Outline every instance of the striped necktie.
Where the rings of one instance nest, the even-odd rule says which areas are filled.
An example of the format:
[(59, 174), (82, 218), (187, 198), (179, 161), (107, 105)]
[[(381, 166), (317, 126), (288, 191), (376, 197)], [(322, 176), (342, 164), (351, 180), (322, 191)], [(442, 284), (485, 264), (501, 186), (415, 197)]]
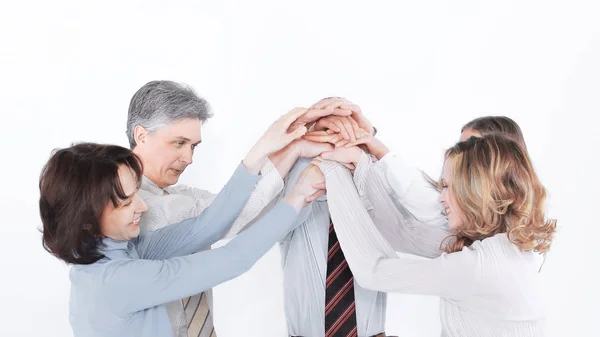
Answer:
[(325, 337), (357, 337), (357, 332), (354, 291), (354, 281), (353, 276), (342, 251), (332, 224), (331, 222), (329, 230), (328, 257), (327, 268), (325, 314)]
[(213, 322), (207, 299), (206, 293), (204, 291), (203, 293), (186, 298), (182, 300), (185, 312), (188, 322), (188, 337), (216, 337), (216, 334), (214, 330)]

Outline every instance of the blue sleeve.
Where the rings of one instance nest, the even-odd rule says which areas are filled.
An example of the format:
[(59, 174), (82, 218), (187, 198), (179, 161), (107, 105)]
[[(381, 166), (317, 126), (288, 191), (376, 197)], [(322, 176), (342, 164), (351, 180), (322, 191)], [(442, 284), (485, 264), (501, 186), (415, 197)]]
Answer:
[(111, 308), (115, 314), (122, 316), (196, 294), (204, 291), (244, 273), (280, 239), (294, 227), (298, 213), (289, 203), (281, 201), (267, 214), (253, 226), (238, 235), (225, 246), (215, 249), (163, 260), (115, 260), (107, 269), (103, 277), (104, 286)]
[(200, 250), (219, 240), (231, 226), (247, 202), (261, 176), (249, 173), (243, 164), (240, 164), (228, 182), (215, 198), (212, 204), (198, 216), (183, 221), (154, 231), (142, 232), (138, 238), (132, 240), (141, 259), (165, 259), (173, 257), (187, 255)]

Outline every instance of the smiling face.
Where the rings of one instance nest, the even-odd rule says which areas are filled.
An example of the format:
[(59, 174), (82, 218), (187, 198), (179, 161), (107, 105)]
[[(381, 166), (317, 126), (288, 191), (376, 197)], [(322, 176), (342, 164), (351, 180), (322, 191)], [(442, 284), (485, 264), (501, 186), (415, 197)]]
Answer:
[(185, 119), (171, 122), (165, 126), (154, 131), (150, 132), (138, 125), (135, 130), (137, 144), (133, 151), (142, 159), (144, 166), (144, 175), (158, 186), (164, 188), (176, 184), (180, 176), (188, 165), (192, 164), (194, 151), (196, 147), (201, 141), (201, 121), (198, 119)]
[(446, 159), (444, 165), (442, 179), (441, 184), (442, 190), (439, 198), (439, 202), (443, 205), (445, 212), (448, 218), (448, 224), (451, 229), (457, 228), (463, 224), (464, 220), (464, 215), (456, 202), (456, 198), (452, 189), (452, 174), (451, 159)]
[(137, 186), (135, 174), (130, 168), (125, 165), (120, 165), (118, 171), (120, 184), (124, 193), (129, 197), (119, 201), (119, 204), (115, 206), (110, 200), (104, 209), (100, 221), (100, 226), (102, 235), (115, 240), (129, 240), (138, 236), (140, 232), (139, 223), (141, 214), (148, 209), (146, 203), (137, 194)]

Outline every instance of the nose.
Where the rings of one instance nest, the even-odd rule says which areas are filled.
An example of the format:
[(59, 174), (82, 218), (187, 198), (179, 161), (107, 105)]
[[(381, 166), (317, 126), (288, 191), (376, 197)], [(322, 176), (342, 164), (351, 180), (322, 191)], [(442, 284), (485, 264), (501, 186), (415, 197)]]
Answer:
[(180, 158), (180, 161), (187, 165), (188, 165), (192, 164), (193, 160), (193, 149), (190, 148), (182, 150), (184, 151), (184, 152)]
[(144, 200), (136, 193), (135, 197), (136, 201), (136, 212), (138, 213), (142, 213), (147, 211), (148, 209), (148, 207)]
[(439, 203), (444, 203), (445, 201), (445, 197), (446, 189), (444, 189), (440, 194), (438, 200)]

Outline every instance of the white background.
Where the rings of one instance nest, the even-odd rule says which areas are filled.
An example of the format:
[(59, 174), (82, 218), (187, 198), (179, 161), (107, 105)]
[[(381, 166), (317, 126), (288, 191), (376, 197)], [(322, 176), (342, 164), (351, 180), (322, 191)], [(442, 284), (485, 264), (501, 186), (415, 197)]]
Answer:
[[(0, 336), (72, 336), (68, 320), (68, 268), (42, 249), (39, 231), (37, 178), (52, 149), (83, 140), (126, 145), (125, 124), (129, 99), (140, 86), (154, 78), (188, 82), (211, 103), (216, 116), (203, 127), (204, 140), (182, 182), (217, 192), (245, 153), (271, 121), (295, 106), (307, 106), (324, 96), (345, 96), (360, 105), (378, 128), (382, 139), (412, 162), (436, 177), (441, 167), (443, 150), (457, 140), (462, 124), (481, 115), (500, 114), (512, 117), (521, 125), (537, 171), (550, 193), (548, 215), (559, 219), (560, 230), (543, 270), (549, 305), (548, 336), (598, 336), (598, 228), (600, 140), (597, 124), (600, 100), (600, 6), (596, 1), (432, 1), (348, 2), (301, 1), (294, 4), (274, 1), (56, 1), (3, 1), (0, 10), (0, 148), (2, 187), (0, 191)], [(216, 325), (220, 336), (285, 336), (278, 249), (272, 249), (249, 273), (216, 288)], [(387, 331), (402, 336), (440, 336), (437, 298), (392, 294), (389, 301)]]

